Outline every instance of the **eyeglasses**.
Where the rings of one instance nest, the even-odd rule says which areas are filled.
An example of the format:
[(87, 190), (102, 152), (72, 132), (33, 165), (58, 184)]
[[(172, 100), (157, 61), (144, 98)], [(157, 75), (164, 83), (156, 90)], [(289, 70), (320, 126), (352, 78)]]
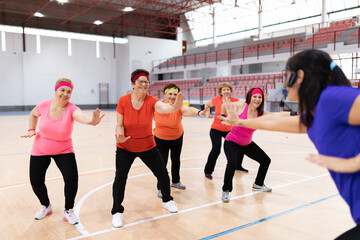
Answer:
[(143, 84), (147, 85), (151, 82), (147, 81), (138, 81), (138, 82), (141, 86)]

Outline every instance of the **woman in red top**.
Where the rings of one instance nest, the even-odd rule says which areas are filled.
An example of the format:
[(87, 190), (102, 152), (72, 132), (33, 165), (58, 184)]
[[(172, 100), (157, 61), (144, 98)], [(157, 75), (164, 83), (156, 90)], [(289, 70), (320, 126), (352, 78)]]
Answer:
[(116, 140), (117, 144), (116, 159), (116, 173), (113, 185), (113, 207), (111, 212), (113, 216), (112, 223), (114, 227), (119, 227), (123, 226), (122, 215), (124, 208), (122, 205), (127, 178), (130, 168), (136, 157), (139, 157), (154, 174), (157, 178), (161, 186), (163, 205), (169, 212), (177, 212), (178, 209), (170, 194), (170, 180), (167, 171), (160, 154), (156, 146), (152, 132), (152, 123), (154, 112), (165, 114), (174, 112), (182, 108), (183, 102), (183, 94), (179, 93), (174, 104), (165, 103), (158, 100), (159, 99), (147, 94), (149, 86), (148, 71), (141, 69), (137, 69), (131, 75), (131, 84), (134, 90), (132, 93), (120, 97), (116, 110), (117, 110)]
[[(211, 180), (212, 178), (212, 174), (214, 170), (218, 156), (220, 155), (222, 138), (225, 138), (230, 131), (232, 126), (223, 125), (217, 117), (221, 115), (221, 107), (223, 103), (223, 98), (229, 98), (231, 102), (236, 102), (240, 99), (230, 97), (233, 91), (232, 87), (229, 83), (225, 82), (218, 85), (218, 92), (220, 96), (217, 96), (208, 101), (205, 105), (204, 110), (200, 112), (200, 116), (203, 116), (203, 114), (210, 110), (211, 107), (215, 107), (215, 116), (210, 132), (210, 136), (212, 144), (212, 148), (209, 154), (207, 162), (204, 169), (205, 177)], [(239, 154), (237, 166), (236, 170), (244, 172), (248, 172), (248, 170), (242, 167), (243, 154)]]
[[(180, 182), (180, 156), (182, 148), (183, 140), (183, 134), (184, 132), (182, 122), (182, 116), (197, 116), (201, 110), (193, 107), (188, 107), (187, 105), (183, 104), (180, 110), (170, 114), (162, 114), (155, 112), (155, 127), (154, 132), (156, 145), (159, 151), (166, 166), (168, 161), (169, 150), (171, 153), (171, 168), (172, 182), (171, 186), (180, 189), (184, 189), (187, 187)], [(181, 89), (176, 85), (171, 83), (165, 86), (163, 90), (164, 95), (165, 99), (161, 102), (174, 104), (177, 96)], [(160, 189), (160, 185), (158, 182), (157, 186), (158, 190), (158, 197), (162, 199), (162, 195)]]

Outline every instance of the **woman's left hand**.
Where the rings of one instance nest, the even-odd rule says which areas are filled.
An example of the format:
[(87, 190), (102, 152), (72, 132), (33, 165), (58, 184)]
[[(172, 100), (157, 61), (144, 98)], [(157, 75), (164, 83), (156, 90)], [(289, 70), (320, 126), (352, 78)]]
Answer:
[(227, 125), (236, 125), (239, 121), (239, 119), (237, 115), (236, 114), (235, 106), (231, 103), (230, 99), (225, 99), (224, 97), (223, 101), (223, 105), (225, 106), (227, 114), (227, 117), (224, 117), (220, 115), (216, 117), (221, 120), (222, 124)]
[(93, 116), (91, 122), (88, 124), (91, 125), (95, 126), (99, 124), (101, 120), (104, 116), (106, 114), (104, 114), (100, 116), (101, 111), (97, 108), (97, 109), (93, 111)]
[(352, 158), (347, 159), (345, 158), (332, 157), (319, 154), (310, 154), (306, 159), (310, 162), (329, 169), (336, 172), (343, 173), (352, 173), (356, 172), (360, 170), (360, 154)]
[(179, 92), (176, 98), (175, 102), (173, 106), (177, 109), (181, 109), (181, 108), (183, 104), (184, 95), (180, 92)]

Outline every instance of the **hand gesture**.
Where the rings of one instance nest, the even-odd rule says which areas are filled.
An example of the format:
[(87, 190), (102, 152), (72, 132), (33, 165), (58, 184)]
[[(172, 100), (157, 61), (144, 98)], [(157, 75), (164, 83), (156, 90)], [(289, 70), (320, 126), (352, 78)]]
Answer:
[(227, 98), (226, 100), (224, 97), (223, 101), (223, 105), (225, 106), (227, 114), (227, 117), (219, 116), (216, 117), (221, 120), (222, 124), (227, 125), (236, 125), (236, 124), (239, 120), (238, 116), (236, 114), (235, 105), (231, 103), (230, 99)]
[(178, 110), (181, 109), (182, 105), (183, 107), (183, 103), (184, 95), (180, 92), (179, 92), (176, 98), (175, 102), (173, 106)]
[(117, 124), (116, 129), (116, 135), (115, 133), (116, 142), (120, 143), (124, 143), (125, 142), (132, 137), (129, 136), (127, 137), (126, 138), (123, 132), (122, 130), (121, 132), (121, 129)]
[(31, 130), (29, 131), (24, 135), (21, 136), (21, 138), (30, 138), (37, 135), (36, 131), (35, 130)]
[(100, 116), (101, 111), (97, 108), (97, 109), (93, 111), (93, 115), (92, 119), (89, 124), (95, 126), (99, 124), (101, 120), (104, 116), (106, 114), (104, 114)]
[(332, 157), (318, 154), (310, 154), (306, 159), (310, 162), (318, 165), (322, 167), (325, 167), (336, 172), (343, 173), (352, 173), (356, 172), (360, 170), (360, 154), (352, 158), (347, 159), (345, 158)]

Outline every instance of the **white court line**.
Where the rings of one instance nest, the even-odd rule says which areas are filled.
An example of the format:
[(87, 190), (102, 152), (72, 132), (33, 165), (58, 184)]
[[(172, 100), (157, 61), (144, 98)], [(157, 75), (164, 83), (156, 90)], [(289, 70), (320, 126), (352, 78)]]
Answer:
[[(304, 175), (295, 174), (291, 173), (278, 171), (274, 171), (274, 172), (299, 176), (306, 177), (306, 179), (284, 184), (277, 186), (273, 187), (273, 189), (281, 188), (300, 183), (330, 175), (328, 173), (312, 177)], [(80, 226), (76, 226), (78, 230), (82, 235), (74, 238), (70, 238), (69, 240), (77, 239), (81, 239), (83, 238), (97, 235), (116, 230), (120, 228), (114, 228), (97, 231), (98, 232), (89, 233), (81, 224), (78, 224)], [(113, 183), (111, 182), (99, 187), (84, 195), (76, 205), (74, 210), (76, 214), (78, 214), (79, 219), (79, 223), (80, 223), (80, 218), (79, 213), (82, 205), (89, 196), (99, 190)], [(174, 215), (174, 213), (169, 213), (164, 215), (142, 220), (132, 223), (124, 225), (122, 228), (125, 228), (143, 223), (148, 222), (159, 219), (169, 217)], [(222, 203), (222, 201), (218, 201), (187, 209), (179, 211), (177, 214), (188, 212), (203, 208)], [(262, 192), (252, 192), (250, 193), (230, 198), (232, 199), (237, 199), (261, 193)], [(148, 174), (143, 174), (130, 177), (128, 178), (134, 178), (152, 174), (153, 173), (146, 173)], [(180, 169), (183, 170), (198, 170), (204, 168), (188, 168), (186, 169)], [(270, 169), (269, 172), (272, 172)], [(224, 169), (224, 167), (221, 168)]]

